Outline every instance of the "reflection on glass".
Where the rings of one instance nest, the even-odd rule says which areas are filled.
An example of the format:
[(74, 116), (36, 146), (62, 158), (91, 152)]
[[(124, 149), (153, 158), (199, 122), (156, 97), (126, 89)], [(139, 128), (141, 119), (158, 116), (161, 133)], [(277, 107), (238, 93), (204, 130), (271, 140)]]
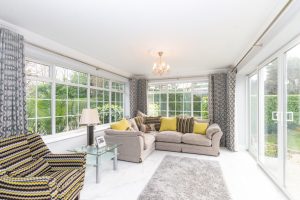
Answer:
[(249, 100), (250, 106), (249, 110), (250, 114), (250, 127), (249, 125), (250, 131), (250, 144), (249, 149), (253, 156), (254, 155), (256, 158), (258, 151), (258, 78), (257, 74), (256, 74), (251, 77), (250, 78), (250, 93)]
[(278, 105), (278, 96), (277, 92), (278, 88), (278, 63), (276, 59), (261, 69), (261, 73), (263, 80), (262, 90), (263, 94), (262, 93), (264, 100), (263, 104), (264, 116), (264, 127), (263, 131), (264, 133), (261, 138), (261, 146), (259, 158), (265, 167), (271, 172), (274, 177), (279, 178), (280, 174), (281, 174), (279, 170), (280, 165), (280, 161), (278, 157), (278, 129), (277, 127), (278, 123), (277, 119)]
[(287, 105), (287, 111), (286, 115), (287, 119), (287, 141), (286, 164), (286, 186), (288, 191), (294, 199), (300, 199), (300, 192), (299, 188), (300, 184), (300, 44), (295, 47), (287, 52), (287, 95), (286, 99)]

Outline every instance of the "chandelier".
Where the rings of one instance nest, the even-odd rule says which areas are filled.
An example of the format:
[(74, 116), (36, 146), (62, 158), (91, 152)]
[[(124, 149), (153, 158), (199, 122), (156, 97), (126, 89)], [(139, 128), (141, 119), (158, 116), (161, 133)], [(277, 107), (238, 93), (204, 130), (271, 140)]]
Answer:
[(163, 52), (158, 52), (159, 58), (153, 65), (153, 66), (152, 70), (154, 74), (161, 76), (169, 71), (170, 67), (166, 62), (162, 60), (162, 58)]

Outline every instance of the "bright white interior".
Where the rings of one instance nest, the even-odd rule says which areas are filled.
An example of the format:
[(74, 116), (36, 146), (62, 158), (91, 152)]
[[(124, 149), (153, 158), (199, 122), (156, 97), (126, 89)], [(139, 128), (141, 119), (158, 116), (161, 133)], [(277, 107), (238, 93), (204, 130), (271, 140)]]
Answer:
[[(260, 0), (244, 1), (228, 0), (224, 1), (172, 0), (158, 1), (160, 0), (145, 1), (133, 0), (123, 1), (111, 0), (113, 1), (71, 0), (61, 1), (57, 0), (47, 1), (29, 0), (25, 1), (10, 0), (0, 2), (0, 18), (8, 22), (40, 35), (103, 62), (103, 68), (107, 67), (124, 75), (141, 75), (151, 78), (155, 78), (151, 71), (153, 63), (159, 50), (165, 51), (165, 58), (171, 67), (171, 72), (164, 77), (180, 77), (204, 75), (216, 71), (221, 71), (231, 66), (235, 65), (281, 8), (287, 0)], [(52, 47), (44, 44), (48, 48)]]

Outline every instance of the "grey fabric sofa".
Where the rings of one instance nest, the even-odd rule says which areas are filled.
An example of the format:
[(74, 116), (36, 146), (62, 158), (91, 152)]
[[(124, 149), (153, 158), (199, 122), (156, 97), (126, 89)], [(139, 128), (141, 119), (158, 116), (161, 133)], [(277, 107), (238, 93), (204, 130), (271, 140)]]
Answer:
[(141, 162), (156, 149), (159, 150), (169, 151), (190, 153), (207, 155), (214, 156), (218, 156), (220, 147), (220, 140), (223, 134), (220, 128), (217, 124), (211, 124), (206, 131), (206, 135), (197, 134), (191, 133), (185, 133), (185, 134), (175, 131), (168, 131), (145, 133), (138, 131), (117, 131), (109, 129), (105, 131), (105, 138), (107, 143), (117, 143), (122, 144), (119, 149), (119, 154), (118, 159), (127, 161), (136, 162)]

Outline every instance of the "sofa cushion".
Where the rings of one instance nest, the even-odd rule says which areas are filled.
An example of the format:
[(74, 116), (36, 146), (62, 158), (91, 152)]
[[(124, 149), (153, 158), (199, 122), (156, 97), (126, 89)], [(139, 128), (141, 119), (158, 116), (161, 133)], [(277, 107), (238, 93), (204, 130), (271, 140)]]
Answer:
[(121, 130), (127, 130), (130, 126), (131, 128), (131, 126), (128, 121), (124, 118), (124, 119), (121, 120), (112, 124), (111, 125), (111, 129), (115, 130), (119, 130), (123, 131)]
[(9, 173), (9, 176), (14, 177), (25, 177), (29, 176), (32, 177), (39, 176), (42, 174), (43, 174), (49, 170), (50, 170), (51, 167), (50, 166), (43, 158), (39, 158), (38, 160), (33, 161), (25, 166), (24, 166)]
[(130, 118), (132, 119), (129, 119), (129, 122), (131, 126), (131, 129), (132, 127), (134, 131), (139, 131), (139, 127), (138, 127), (134, 118)]
[(181, 143), (181, 139), (183, 134), (179, 132), (175, 131), (163, 131), (156, 134), (156, 141), (164, 142), (177, 143)]
[(144, 150), (145, 150), (152, 146), (152, 145), (155, 141), (155, 136), (151, 134), (145, 134), (143, 135), (144, 139)]
[(176, 121), (177, 121), (176, 117), (163, 117), (162, 116), (161, 121), (160, 131), (176, 131)]
[(177, 120), (177, 131), (183, 133), (192, 133), (193, 131), (194, 121), (193, 117), (178, 117)]
[(160, 127), (160, 122), (161, 116), (154, 117), (148, 116), (149, 117), (144, 117), (144, 124), (154, 125), (156, 131), (159, 131)]
[(198, 145), (201, 146), (211, 146), (212, 144), (210, 139), (209, 139), (204, 135), (191, 133), (187, 133), (182, 136), (182, 142), (186, 144)]
[(7, 138), (1, 139), (0, 142), (0, 165), (3, 169), (8, 171), (12, 171), (26, 165), (32, 161), (33, 160), (27, 140), (24, 134), (21, 136), (15, 136)]
[(194, 128), (193, 133), (205, 135), (206, 134), (206, 130), (207, 130), (209, 124), (207, 123), (200, 123), (195, 121), (194, 124)]
[(141, 129), (141, 125), (144, 124), (144, 118), (140, 116), (138, 116), (134, 118), (137, 125), (139, 129), (140, 131)]

